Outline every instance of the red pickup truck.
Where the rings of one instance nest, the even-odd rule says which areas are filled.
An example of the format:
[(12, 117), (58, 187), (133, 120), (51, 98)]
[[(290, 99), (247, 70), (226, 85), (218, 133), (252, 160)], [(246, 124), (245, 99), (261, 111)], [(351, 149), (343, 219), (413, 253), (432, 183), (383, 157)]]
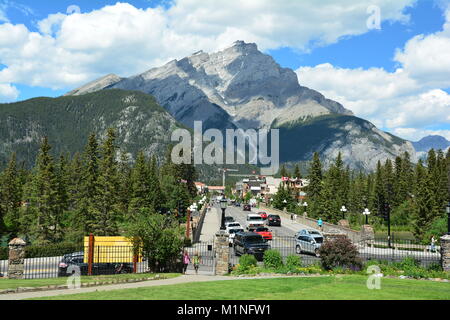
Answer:
[(252, 232), (254, 232), (261, 235), (265, 240), (272, 240), (272, 232), (266, 227), (258, 227)]

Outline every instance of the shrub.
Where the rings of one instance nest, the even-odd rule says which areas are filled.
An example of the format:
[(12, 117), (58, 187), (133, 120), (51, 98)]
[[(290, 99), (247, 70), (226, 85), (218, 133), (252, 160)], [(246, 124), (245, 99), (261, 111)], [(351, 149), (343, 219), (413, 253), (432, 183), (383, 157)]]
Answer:
[(401, 262), (393, 264), (395, 265), (393, 266), (400, 268), (398, 269), (404, 270), (409, 268), (418, 267), (420, 266), (420, 262), (417, 260), (411, 257), (405, 257)]
[(180, 261), (184, 243), (184, 231), (175, 218), (171, 216), (156, 214), (153, 209), (142, 209), (126, 227), (126, 234), (128, 238), (132, 240), (135, 250), (142, 249), (143, 256), (147, 258), (148, 264), (148, 268), (153, 272), (179, 272), (181, 264)]
[(59, 244), (36, 245), (25, 246), (25, 257), (28, 258), (46, 257), (61, 256), (67, 254), (84, 250), (83, 246), (79, 244), (67, 243), (57, 243)]
[(283, 262), (282, 257), (279, 251), (277, 250), (271, 249), (264, 252), (264, 264), (265, 268), (272, 269), (279, 269), (283, 267)]
[(429, 265), (428, 265), (426, 269), (429, 271), (442, 272), (443, 270), (443, 269), (440, 263), (433, 263)]
[(301, 260), (300, 256), (296, 255), (289, 255), (286, 259), (286, 269), (290, 272), (296, 272), (299, 270), (297, 269), (301, 267)]
[(341, 237), (334, 239), (325, 241), (319, 250), (319, 252), (321, 259), (321, 263), (322, 267), (326, 270), (331, 270), (337, 267), (340, 267), (355, 270), (353, 271), (361, 270), (362, 266), (362, 261), (359, 256), (359, 253), (356, 247), (352, 244), (351, 240), (346, 237)]
[(8, 247), (0, 247), (0, 260), (8, 260), (9, 252), (9, 251)]
[(257, 261), (254, 255), (245, 254), (241, 256), (239, 260), (239, 264), (237, 270), (240, 273), (245, 273), (249, 271), (257, 266)]

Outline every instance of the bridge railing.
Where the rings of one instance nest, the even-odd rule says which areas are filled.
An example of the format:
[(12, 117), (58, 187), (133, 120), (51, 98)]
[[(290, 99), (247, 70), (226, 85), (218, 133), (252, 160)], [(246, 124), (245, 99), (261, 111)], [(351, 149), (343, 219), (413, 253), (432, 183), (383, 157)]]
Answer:
[[(336, 230), (340, 232), (345, 234), (351, 241), (355, 243), (361, 241), (363, 238), (362, 232), (338, 225), (335, 225), (327, 222), (323, 222), (323, 227), (322, 231), (325, 233), (336, 231)], [(295, 221), (308, 227), (318, 229), (317, 220), (307, 217), (301, 215), (297, 215), (297, 217)], [(290, 218), (292, 213), (283, 211), (273, 208), (267, 207), (263, 205), (259, 205), (261, 209), (267, 212), (271, 212), (277, 214), (286, 218)]]

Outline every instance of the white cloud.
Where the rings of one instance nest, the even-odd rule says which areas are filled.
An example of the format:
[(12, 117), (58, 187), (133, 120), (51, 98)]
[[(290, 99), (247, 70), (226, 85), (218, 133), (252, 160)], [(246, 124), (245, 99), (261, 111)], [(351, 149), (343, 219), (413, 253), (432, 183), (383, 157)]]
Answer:
[(71, 88), (108, 73), (116, 73), (122, 76), (128, 76), (161, 64), (175, 58), (180, 58), (200, 49), (211, 51), (227, 46), (236, 40), (256, 42), (262, 50), (286, 46), (299, 50), (308, 50), (313, 45), (324, 45), (338, 41), (343, 36), (356, 35), (368, 32), (366, 22), (368, 18), (367, 9), (370, 4), (380, 6), (383, 20), (407, 21), (408, 17), (401, 12), (415, 0), (349, 0), (338, 2), (330, 0), (281, 1), (265, 0), (218, 0), (214, 1), (192, 0), (175, 0), (169, 9), (161, 7), (144, 9), (138, 9), (128, 3), (119, 3), (86, 13), (68, 15), (59, 13), (50, 15), (38, 23), (39, 32), (32, 32), (22, 25), (0, 24), (0, 63), (8, 66), (0, 72), (0, 79), (5, 82), (44, 86), (56, 89)]
[(442, 89), (450, 88), (450, 10), (446, 10), (446, 21), (441, 31), (427, 36), (422, 35), (416, 36), (409, 40), (401, 50), (397, 50), (395, 57), (400, 66), (395, 72), (388, 72), (381, 68), (361, 69), (348, 69), (335, 67), (330, 64), (323, 64), (312, 67), (303, 67), (297, 70), (300, 84), (314, 88), (329, 98), (339, 101), (358, 116), (369, 120), (379, 127), (385, 128), (407, 139), (411, 138), (418, 139), (428, 134), (440, 134), (449, 138), (450, 130), (427, 130), (422, 128), (441, 126), (450, 128), (450, 95)]
[(450, 34), (450, 10), (446, 10), (446, 22), (443, 27), (442, 31), (429, 35), (418, 35), (407, 42), (403, 50), (398, 50), (395, 56), (395, 60), (402, 64), (405, 69), (411, 77), (425, 83), (425, 85), (445, 88), (450, 87)]
[(414, 128), (395, 128), (393, 131), (394, 135), (395, 134), (411, 141), (418, 141), (423, 137), (430, 135), (439, 135), (445, 137), (446, 139), (450, 141), (450, 130), (426, 130)]
[[(437, 124), (450, 125), (450, 94), (440, 89), (431, 89), (409, 76), (404, 69), (399, 69), (392, 73), (380, 68), (362, 69), (348, 69), (335, 67), (330, 64), (323, 64), (313, 67), (301, 67), (297, 72), (301, 84), (319, 91), (329, 98), (338, 101), (351, 110), (359, 117), (370, 120), (377, 126), (394, 132), (396, 128), (426, 128)], [(420, 133), (426, 133), (423, 129)], [(401, 136), (407, 138), (406, 134)]]
[(0, 103), (6, 102), (10, 102), (16, 100), (19, 95), (19, 91), (13, 86), (9, 84), (4, 84), (0, 83)]

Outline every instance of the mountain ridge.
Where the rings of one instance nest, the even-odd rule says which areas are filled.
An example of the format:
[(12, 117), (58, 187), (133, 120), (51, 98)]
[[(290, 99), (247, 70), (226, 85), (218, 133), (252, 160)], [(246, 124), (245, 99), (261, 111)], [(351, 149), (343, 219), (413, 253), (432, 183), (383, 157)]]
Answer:
[[(312, 89), (302, 86), (296, 73), (288, 68), (283, 68), (270, 56), (259, 51), (256, 44), (236, 41), (232, 46), (213, 53), (197, 52), (190, 56), (177, 60), (173, 60), (160, 67), (156, 67), (134, 76), (113, 81), (106, 87), (104, 79), (76, 90), (76, 95), (95, 87), (100, 90), (119, 89), (140, 91), (154, 96), (158, 103), (162, 106), (178, 121), (192, 129), (194, 121), (203, 121), (203, 130), (212, 128), (221, 130), (230, 129), (265, 129), (279, 127), (294, 136), (282, 137), (292, 143), (286, 147), (288, 151), (297, 154), (297, 159), (292, 159), (287, 153), (280, 151), (290, 160), (303, 160), (315, 151), (319, 151), (322, 157), (327, 159), (341, 150), (348, 154), (344, 159), (351, 167), (358, 168), (363, 165), (365, 170), (374, 170), (376, 165), (371, 159), (379, 159), (394, 158), (407, 150), (411, 154), (411, 158), (415, 160), (415, 150), (410, 142), (399, 138), (382, 131), (366, 120), (361, 122), (353, 113), (338, 102), (328, 99), (320, 93)], [(305, 125), (309, 119), (314, 119), (334, 115), (353, 117), (351, 121), (346, 121), (344, 127), (335, 131), (335, 120), (319, 121), (324, 127), (319, 131)], [(301, 137), (296, 136), (296, 130), (287, 130), (294, 125), (299, 127), (298, 132), (314, 132), (323, 137), (324, 142), (320, 143), (310, 134), (305, 134)], [(294, 151), (298, 149), (305, 150), (301, 155)], [(356, 161), (355, 152), (360, 153)], [(307, 151), (305, 145), (311, 146)]]
[(435, 149), (436, 150), (440, 149), (445, 150), (449, 147), (450, 147), (450, 141), (448, 141), (445, 137), (438, 135), (430, 135), (424, 137), (418, 141), (412, 143), (417, 152), (427, 152), (431, 149)]

